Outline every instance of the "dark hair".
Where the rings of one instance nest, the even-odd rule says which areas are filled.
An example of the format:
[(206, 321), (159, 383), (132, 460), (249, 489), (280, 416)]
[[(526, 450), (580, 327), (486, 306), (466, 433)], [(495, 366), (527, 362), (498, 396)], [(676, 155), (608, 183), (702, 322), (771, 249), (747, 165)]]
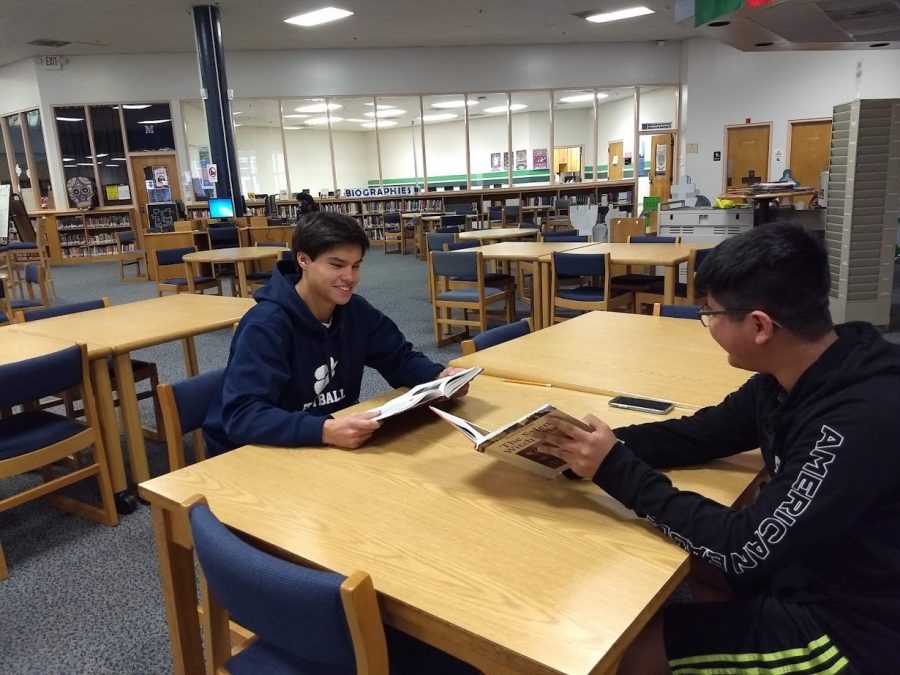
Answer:
[(318, 211), (319, 207), (312, 195), (306, 192), (302, 192), (295, 195), (298, 202), (300, 215)]
[(815, 340), (826, 334), (833, 326), (829, 309), (830, 273), (827, 254), (823, 246), (801, 227), (789, 225), (764, 225), (725, 240), (710, 252), (699, 267), (694, 280), (698, 295), (710, 293), (726, 308), (739, 309), (746, 308), (763, 310), (782, 326), (802, 339)]
[(358, 245), (363, 255), (368, 249), (370, 244), (367, 235), (359, 223), (351, 217), (338, 213), (315, 211), (301, 217), (292, 235), (291, 250), (295, 260), (301, 251), (314, 260), (322, 253), (342, 245)]

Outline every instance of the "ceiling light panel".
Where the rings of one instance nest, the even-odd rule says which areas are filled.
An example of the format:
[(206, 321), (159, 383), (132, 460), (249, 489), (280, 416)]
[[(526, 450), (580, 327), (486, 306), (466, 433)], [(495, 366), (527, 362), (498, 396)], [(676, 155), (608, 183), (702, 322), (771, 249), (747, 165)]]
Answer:
[(319, 103), (298, 107), (293, 110), (298, 113), (324, 113), (322, 112), (337, 110), (343, 108), (342, 105), (335, 103), (327, 103)]
[(584, 16), (587, 21), (595, 23), (603, 23), (627, 19), (655, 13), (655, 11), (643, 6), (629, 8), (610, 12), (600, 13)]
[(285, 23), (306, 27), (312, 27), (344, 18), (353, 15), (353, 12), (346, 10), (332, 7), (323, 8), (292, 17), (284, 20)]

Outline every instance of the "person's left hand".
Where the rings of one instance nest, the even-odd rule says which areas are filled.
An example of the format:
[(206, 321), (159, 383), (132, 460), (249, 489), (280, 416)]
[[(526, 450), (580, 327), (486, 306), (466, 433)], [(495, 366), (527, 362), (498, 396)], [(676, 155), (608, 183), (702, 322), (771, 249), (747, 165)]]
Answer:
[[(435, 379), (439, 379), (445, 377), (464, 371), (467, 368), (449, 367), (441, 371)], [(469, 384), (467, 383), (463, 387), (454, 394), (451, 398), (457, 398), (465, 396), (468, 392)]]
[(591, 431), (584, 430), (566, 421), (549, 415), (548, 422), (556, 429), (552, 431), (535, 431), (534, 435), (540, 442), (539, 451), (558, 457), (568, 463), (574, 473), (585, 478), (592, 479), (612, 448), (618, 441), (609, 426), (593, 415), (588, 414), (583, 421), (591, 427)]

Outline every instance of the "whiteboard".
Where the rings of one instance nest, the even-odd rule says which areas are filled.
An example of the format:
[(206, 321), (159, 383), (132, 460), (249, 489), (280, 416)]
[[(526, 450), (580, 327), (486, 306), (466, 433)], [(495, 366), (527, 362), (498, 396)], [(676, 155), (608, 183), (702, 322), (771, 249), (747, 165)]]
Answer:
[(9, 208), (11, 192), (11, 185), (0, 185), (0, 238), (8, 238), (9, 234)]

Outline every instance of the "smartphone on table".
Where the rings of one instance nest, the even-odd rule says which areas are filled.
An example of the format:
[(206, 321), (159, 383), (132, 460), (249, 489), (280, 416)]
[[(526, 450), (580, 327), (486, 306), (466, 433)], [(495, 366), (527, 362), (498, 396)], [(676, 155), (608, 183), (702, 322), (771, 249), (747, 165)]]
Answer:
[(614, 407), (656, 414), (665, 414), (671, 411), (674, 407), (674, 402), (639, 397), (625, 396), (616, 396), (609, 401), (609, 406)]

